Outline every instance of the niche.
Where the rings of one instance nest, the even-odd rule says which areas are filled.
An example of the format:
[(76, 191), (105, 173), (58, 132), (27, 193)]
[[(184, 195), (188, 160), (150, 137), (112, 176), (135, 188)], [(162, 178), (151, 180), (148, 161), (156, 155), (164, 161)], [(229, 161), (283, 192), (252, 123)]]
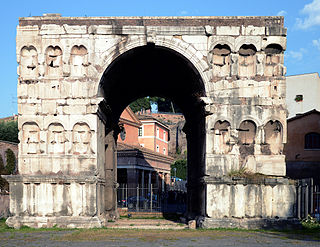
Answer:
[(74, 125), (72, 136), (73, 140), (72, 154), (92, 154), (93, 152), (91, 148), (91, 138), (92, 134), (89, 126), (85, 123), (78, 123)]
[(254, 122), (250, 120), (244, 120), (240, 125), (239, 130), (238, 128), (239, 134), (239, 140), (240, 144), (245, 145), (250, 145), (255, 143), (256, 130), (256, 126)]
[(64, 128), (61, 124), (57, 123), (51, 123), (48, 129), (48, 153), (51, 154), (64, 154), (65, 152), (65, 143), (67, 140), (66, 135), (65, 137), (65, 132)]
[(267, 123), (264, 127), (264, 144), (262, 150), (261, 148), (262, 153), (267, 154), (281, 154), (282, 152), (282, 126), (280, 122), (276, 120), (276, 121), (269, 120)]
[(40, 154), (40, 129), (38, 125), (36, 123), (32, 122), (28, 122), (28, 123), (23, 124), (22, 129), (22, 153), (25, 154)]
[(20, 58), (20, 75), (22, 78), (23, 79), (30, 79), (34, 78), (38, 76), (38, 56), (36, 48), (33, 46), (28, 46), (30, 47), (25, 46), (21, 49)]
[(232, 147), (230, 144), (230, 123), (227, 121), (217, 121), (214, 126), (214, 149), (216, 154), (226, 154), (230, 152)]
[(212, 51), (212, 62), (213, 76), (222, 77), (230, 76), (230, 58), (231, 50), (229, 46), (227, 45), (225, 45), (217, 44)]
[(253, 77), (256, 75), (256, 53), (257, 51), (255, 46), (251, 44), (247, 45), (248, 44), (245, 44), (241, 46), (239, 50), (239, 56), (238, 61), (239, 67), (238, 74), (240, 77), (244, 77), (248, 78)]
[(87, 50), (84, 46), (80, 45), (82, 46), (73, 46), (72, 50), (71, 51), (70, 61), (71, 67), (71, 76), (82, 76), (87, 74), (88, 58), (88, 54)]
[(58, 77), (62, 76), (63, 71), (62, 68), (62, 51), (60, 47), (58, 46), (49, 46), (46, 51), (46, 63), (47, 67), (46, 74), (49, 76)]
[(282, 47), (278, 44), (269, 44), (265, 49), (266, 56), (265, 67), (265, 76), (283, 76), (285, 73), (285, 69), (283, 65), (281, 63), (281, 58), (283, 51)]

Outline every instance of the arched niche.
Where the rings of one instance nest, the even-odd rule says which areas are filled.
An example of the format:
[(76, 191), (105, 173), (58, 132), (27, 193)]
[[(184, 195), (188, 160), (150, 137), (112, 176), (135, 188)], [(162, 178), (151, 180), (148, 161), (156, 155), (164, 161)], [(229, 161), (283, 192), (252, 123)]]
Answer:
[(21, 49), (20, 56), (20, 75), (23, 79), (27, 79), (36, 78), (38, 75), (38, 54), (36, 48), (33, 46), (25, 46)]
[(224, 45), (220, 44), (217, 44), (213, 49), (211, 52), (212, 54), (212, 64), (213, 76), (221, 77), (225, 77), (230, 76), (230, 65), (231, 63), (230, 58), (231, 50), (229, 46), (225, 44)]
[(255, 143), (256, 131), (257, 128), (255, 123), (251, 120), (245, 120), (241, 122), (241, 123), (238, 130), (239, 132), (238, 137), (239, 135), (239, 143), (242, 145), (250, 145)]
[(214, 150), (216, 154), (226, 154), (230, 152), (231, 151), (230, 138), (230, 123), (227, 121), (222, 121), (220, 120), (216, 122), (214, 126)]
[(270, 120), (265, 124), (264, 129), (264, 143), (266, 146), (260, 151), (265, 154), (281, 154), (282, 152), (282, 131), (282, 126), (280, 122), (276, 120), (274, 121)]
[(73, 46), (71, 50), (70, 61), (71, 68), (70, 69), (71, 76), (75, 76), (78, 77), (83, 76), (87, 74), (88, 58), (88, 52), (86, 47), (82, 45), (79, 46), (75, 45), (77, 46)]
[(92, 133), (88, 124), (83, 122), (79, 122), (74, 125), (72, 132), (72, 153), (77, 155), (92, 154), (93, 152), (91, 147), (91, 143)]
[(265, 76), (283, 76), (285, 73), (285, 69), (283, 65), (282, 64), (281, 57), (282, 59), (283, 50), (282, 46), (278, 44), (269, 44), (265, 49), (266, 58), (265, 63), (265, 73), (264, 71)]
[(63, 72), (62, 67), (63, 62), (62, 61), (62, 51), (60, 47), (58, 46), (49, 46), (46, 50), (45, 54), (46, 68), (46, 75), (54, 77), (58, 77), (62, 76)]
[(254, 77), (256, 74), (256, 54), (257, 50), (255, 46), (252, 44), (244, 44), (240, 47), (239, 51), (238, 66), (238, 73), (239, 77), (243, 77), (247, 78)]
[(33, 122), (27, 122), (22, 125), (22, 137), (21, 141), (22, 149), (22, 154), (39, 154), (41, 153), (40, 148), (40, 129), (37, 123)]
[(49, 125), (48, 130), (48, 139), (47, 143), (48, 147), (48, 154), (64, 154), (65, 152), (65, 143), (67, 140), (65, 130), (61, 123), (53, 123)]

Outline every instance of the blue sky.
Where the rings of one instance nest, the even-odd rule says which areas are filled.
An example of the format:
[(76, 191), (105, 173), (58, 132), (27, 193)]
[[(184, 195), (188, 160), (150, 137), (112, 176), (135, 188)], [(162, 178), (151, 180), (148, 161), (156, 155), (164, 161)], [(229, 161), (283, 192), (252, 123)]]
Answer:
[(18, 26), (18, 17), (40, 16), (44, 13), (60, 13), (64, 16), (266, 16), (283, 15), (285, 18), (285, 25), (288, 29), (287, 44), (287, 49), (285, 57), (285, 64), (287, 67), (287, 75), (301, 74), (304, 73), (319, 72), (320, 68), (320, 0), (270, 0), (266, 1), (252, 0), (223, 0), (156, 0), (142, 0), (138, 1), (130, 0), (80, 0), (76, 1), (66, 0), (56, 0), (52, 1), (36, 0), (12, 0), (6, 1), (2, 0), (0, 20), (2, 36), (0, 40), (1, 48), (0, 70), (1, 74), (0, 106), (1, 104), (0, 117), (8, 116), (17, 113), (16, 100), (17, 68), (15, 45), (16, 26)]

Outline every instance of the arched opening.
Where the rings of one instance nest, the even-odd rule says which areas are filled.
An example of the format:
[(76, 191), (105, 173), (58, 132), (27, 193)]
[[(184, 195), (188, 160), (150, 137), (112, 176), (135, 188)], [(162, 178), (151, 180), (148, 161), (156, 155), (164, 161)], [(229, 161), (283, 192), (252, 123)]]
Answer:
[[(132, 49), (117, 57), (108, 67), (101, 78), (100, 85), (100, 91), (105, 100), (100, 105), (98, 113), (105, 126), (105, 160), (105, 173), (107, 179), (116, 176), (116, 142), (118, 134), (120, 130), (118, 123), (120, 116), (123, 111), (130, 103), (139, 98), (149, 96), (157, 96), (170, 99), (181, 109), (186, 121), (184, 128), (187, 138), (188, 152), (187, 156), (188, 164), (187, 186), (188, 190), (187, 203), (187, 217), (192, 218), (205, 215), (205, 187), (203, 183), (203, 179), (205, 175), (205, 117), (204, 104), (200, 97), (205, 97), (205, 90), (203, 81), (199, 73), (191, 63), (185, 57), (173, 50), (149, 44), (148, 45)], [(105, 201), (106, 211), (111, 210), (108, 206), (115, 202), (115, 191), (111, 187), (106, 189)]]

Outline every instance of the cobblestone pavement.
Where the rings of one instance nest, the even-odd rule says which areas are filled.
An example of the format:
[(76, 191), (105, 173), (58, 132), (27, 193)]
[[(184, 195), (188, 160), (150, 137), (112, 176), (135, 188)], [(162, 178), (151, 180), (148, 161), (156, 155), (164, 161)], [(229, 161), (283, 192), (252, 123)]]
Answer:
[[(168, 238), (164, 237), (163, 239), (159, 238), (156, 231), (152, 232), (144, 230), (132, 230), (129, 235), (119, 236), (121, 235), (114, 236), (112, 232), (107, 232), (107, 236), (99, 233), (100, 230), (75, 230), (71, 231), (59, 231), (27, 232), (4, 232), (0, 233), (0, 247), (4, 246), (47, 247), (81, 247), (87, 246), (94, 247), (115, 246), (119, 247), (144, 246), (173, 246), (177, 247), (206, 246), (220, 246), (218, 247), (231, 246), (243, 247), (256, 246), (288, 247), (297, 246), (320, 246), (320, 240), (309, 236), (303, 236), (294, 234), (290, 234), (269, 232), (247, 232), (227, 231), (223, 232), (211, 231), (204, 231), (201, 237), (202, 233), (192, 234), (195, 232), (182, 232), (182, 238), (177, 231), (177, 234), (171, 230), (172, 236)], [(97, 236), (90, 242), (85, 239), (91, 239), (92, 234)], [(137, 235), (132, 238), (132, 233)], [(144, 235), (148, 232), (148, 236)], [(151, 237), (154, 233), (154, 238)]]

